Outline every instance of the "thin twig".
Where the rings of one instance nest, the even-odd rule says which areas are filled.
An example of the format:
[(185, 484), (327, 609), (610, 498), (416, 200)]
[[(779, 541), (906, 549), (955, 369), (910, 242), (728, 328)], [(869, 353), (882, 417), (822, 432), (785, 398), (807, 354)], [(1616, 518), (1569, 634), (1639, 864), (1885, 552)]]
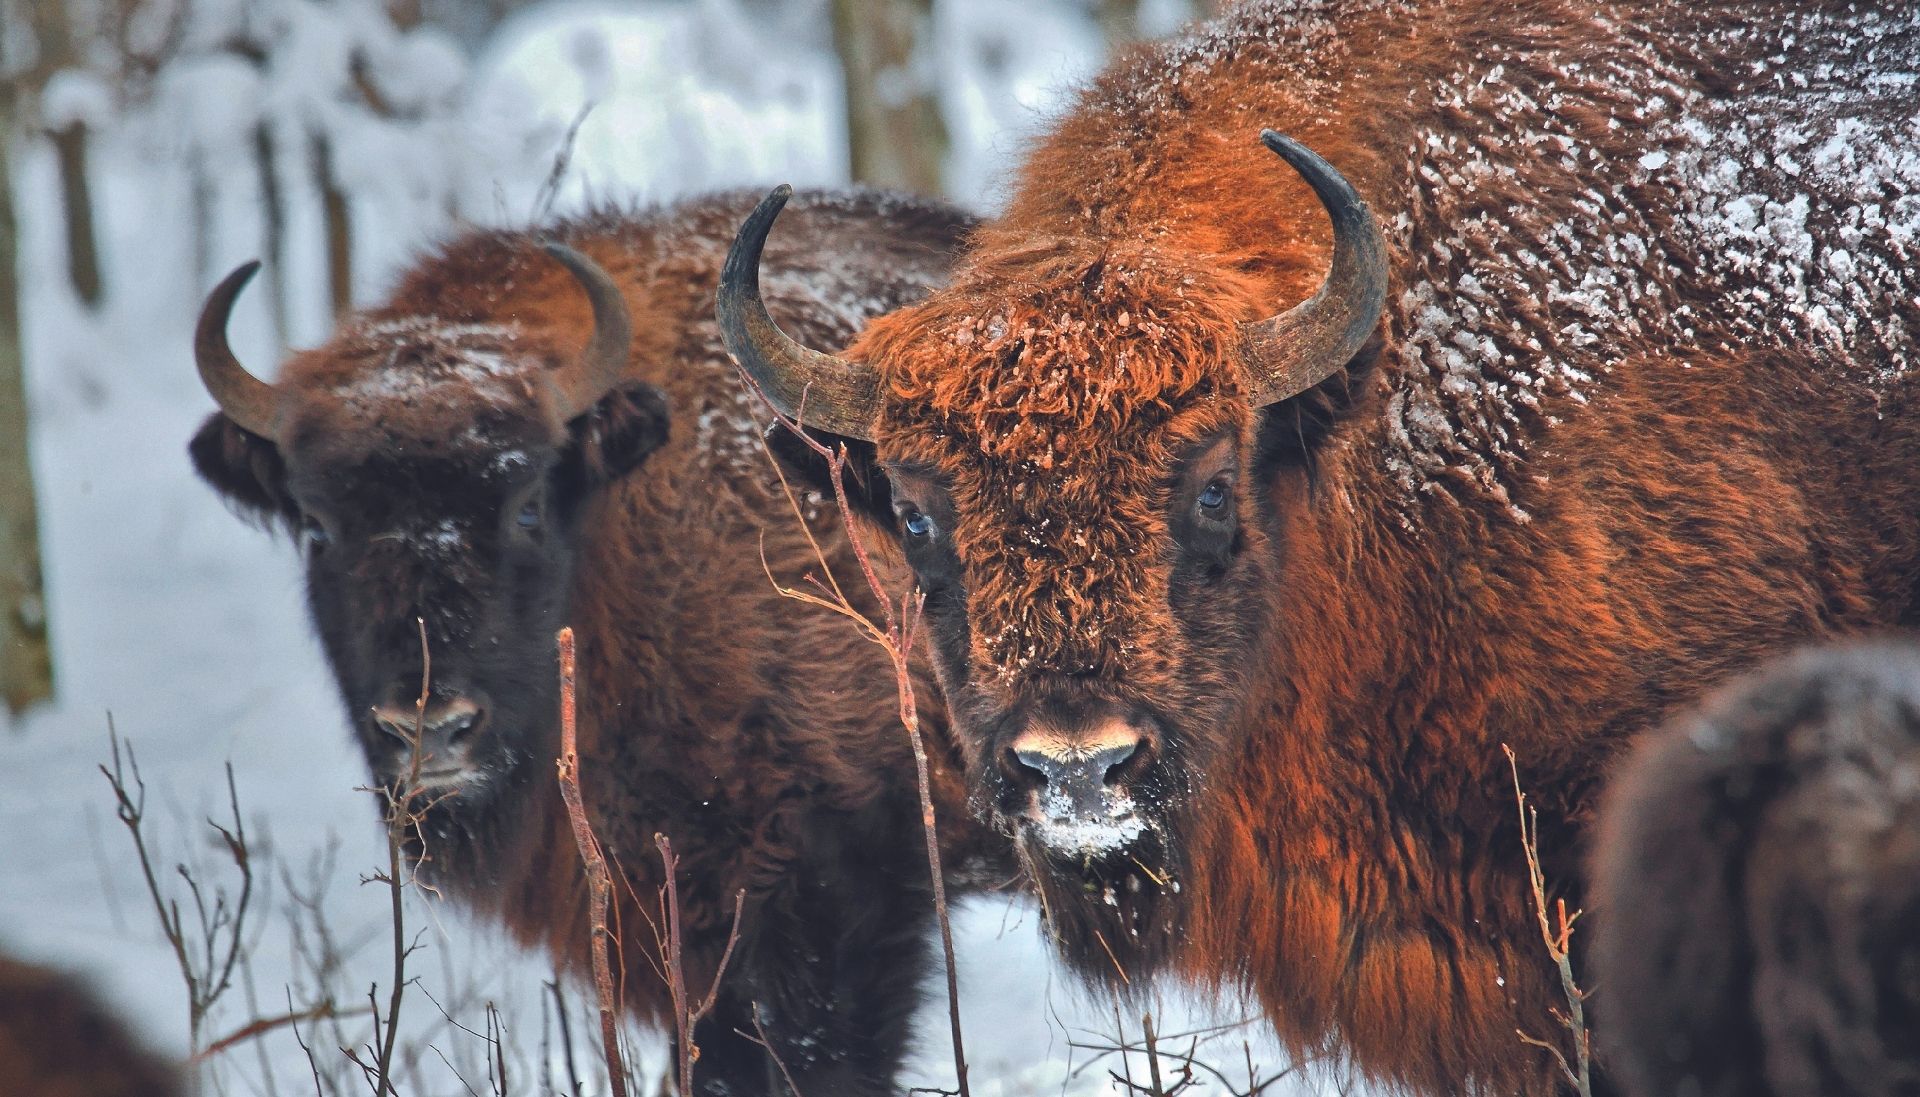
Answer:
[(626, 1075), (618, 1037), (617, 1005), (609, 961), (609, 929), (607, 912), (611, 888), (608, 868), (600, 845), (587, 816), (580, 787), (576, 718), (576, 664), (574, 634), (569, 626), (558, 631), (561, 693), (561, 755), (558, 761), (558, 777), (562, 796), (589, 885), (592, 972), (598, 997), (603, 1045), (611, 1091), (614, 1097), (627, 1097)]
[(751, 1014), (756, 1036), (747, 1037), (767, 1051), (793, 1097), (804, 1097), (789, 1071), (779, 1056), (765, 1030), (760, 1013), (760, 1007), (758, 1001), (751, 1004)]
[(883, 623), (877, 624), (855, 607), (839, 585), (825, 553), (815, 537), (778, 461), (762, 437), (762, 449), (780, 482), (792, 512), (806, 536), (825, 581), (815, 583), (827, 596), (783, 585), (767, 571), (777, 593), (826, 608), (852, 619), (863, 636), (881, 646), (893, 665), (900, 722), (907, 732), (914, 757), (924, 837), (945, 966), (950, 1033), (959, 1097), (971, 1097), (961, 1021), (955, 953), (928, 762), (913, 690), (911, 652), (924, 606), (924, 593), (916, 588), (903, 595), (898, 613), (867, 552), (845, 485), (847, 451), (826, 446), (806, 433), (802, 425), (807, 394), (803, 391), (799, 417), (788, 417), (772, 404), (749, 373), (741, 369), (741, 376), (779, 423), (826, 462), (846, 538), (868, 588), (883, 613)]
[(656, 922), (656, 940), (663, 955), (674, 1018), (679, 1085), (683, 1094), (693, 1094), (692, 1066), (700, 1054), (694, 1036), (697, 1025), (716, 1007), (723, 978), (738, 940), (744, 901), (744, 888), (736, 891), (732, 926), (707, 992), (698, 1005), (693, 1005), (685, 981), (683, 938), (677, 880), (678, 859), (667, 836), (656, 832), (655, 845), (661, 855), (665, 876), (661, 897), (666, 936), (662, 939)]
[(1578, 986), (1571, 962), (1571, 938), (1581, 911), (1568, 912), (1564, 898), (1556, 901), (1557, 924), (1549, 919), (1545, 877), (1540, 864), (1538, 846), (1538, 816), (1522, 790), (1515, 753), (1509, 745), (1502, 744), (1510, 765), (1530, 886), (1540, 932), (1549, 955), (1557, 968), (1568, 1012), (1553, 1011), (1556, 1020), (1567, 1030), (1572, 1040), (1573, 1056), (1571, 1063), (1561, 1047), (1520, 1030), (1516, 1032), (1523, 1043), (1546, 1050), (1581, 1097), (1592, 1097), (1591, 1076), (1591, 1038), (1584, 1019), (1585, 992)]

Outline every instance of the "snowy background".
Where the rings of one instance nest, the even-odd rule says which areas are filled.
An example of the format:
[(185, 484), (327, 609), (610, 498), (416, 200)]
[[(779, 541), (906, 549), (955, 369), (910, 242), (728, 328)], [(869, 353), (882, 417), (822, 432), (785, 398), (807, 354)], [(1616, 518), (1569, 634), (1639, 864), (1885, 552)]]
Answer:
[[(83, 307), (69, 284), (53, 145), (23, 136), (12, 145), (33, 443), (59, 699), (0, 729), (0, 946), (85, 973), (155, 1045), (180, 1054), (188, 1046), (183, 992), (101, 774), (109, 717), (139, 752), (159, 861), (196, 863), (208, 885), (228, 880), (207, 816), (224, 816), (223, 763), (231, 763), (263, 870), (245, 979), (208, 1024), (209, 1037), (312, 996), (296, 945), (289, 881), (324, 889), (327, 919), (346, 959), (335, 990), (353, 1000), (387, 977), (385, 891), (359, 883), (385, 856), (372, 805), (300, 603), (298, 560), (289, 545), (241, 525), (190, 473), (184, 442), (210, 406), (192, 370), (189, 329), (203, 292), (221, 272), (264, 251), (263, 200), (252, 135), (276, 135), (285, 218), (280, 317), (257, 291), (243, 301), (232, 330), (241, 359), (259, 363), (324, 337), (330, 323), (320, 197), (306, 164), (311, 135), (325, 134), (353, 215), (353, 299), (372, 302), (414, 251), (460, 222), (521, 223), (530, 216), (570, 124), (592, 100), (553, 208), (562, 213), (597, 195), (659, 200), (735, 183), (846, 181), (841, 79), (822, 0), (533, 4), (485, 34), (394, 28), (384, 8), (359, 0), (193, 0), (186, 22), (131, 31), (180, 34), (169, 62), (134, 97), (77, 67), (53, 77), (37, 104), (43, 126), (87, 123), (105, 290), (98, 308)], [(1107, 47), (1088, 4), (1065, 0), (940, 0), (931, 68), (953, 143), (947, 174), (951, 198), (991, 211), (1008, 164), (1070, 86), (1100, 63)], [(1033, 912), (1017, 901), (972, 905), (958, 927), (962, 991), (976, 1094), (1124, 1092), (1069, 1042), (1116, 1031), (1112, 1004), (1085, 998), (1047, 959)], [(431, 927), (415, 966), (424, 988), (475, 1029), (487, 999), (501, 1004), (517, 1092), (537, 1091), (550, 968), (427, 896), (412, 896), (411, 920)], [(285, 1031), (217, 1060), (202, 1075), (207, 1093), (310, 1092), (304, 1056)], [(484, 1092), (479, 1041), (453, 1030), (417, 995), (405, 1024), (449, 1059), (420, 1062), (411, 1093), (465, 1093), (454, 1066)], [(951, 1086), (940, 986), (932, 986), (909, 1084)], [(1209, 1058), (1244, 1075), (1242, 1038), (1267, 1075), (1280, 1060), (1255, 1025), (1216, 1036)], [(1240, 1006), (1152, 1002), (1164, 1033), (1234, 1015)], [(1142, 31), (1162, 32), (1185, 16), (1184, 0), (1143, 4)], [(664, 1044), (640, 1033), (634, 1044), (657, 1072)], [(365, 109), (369, 84), (385, 109)], [(588, 1015), (573, 995), (576, 1031)]]

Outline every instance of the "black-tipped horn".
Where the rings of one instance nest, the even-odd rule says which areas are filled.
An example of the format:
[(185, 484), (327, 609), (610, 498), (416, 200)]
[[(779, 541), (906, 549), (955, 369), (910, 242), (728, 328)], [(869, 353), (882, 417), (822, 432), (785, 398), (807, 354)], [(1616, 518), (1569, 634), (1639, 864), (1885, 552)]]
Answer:
[(1295, 169), (1314, 189), (1333, 224), (1334, 246), (1330, 271), (1314, 296), (1280, 315), (1244, 326), (1252, 401), (1256, 407), (1278, 402), (1310, 389), (1344, 366), (1371, 337), (1385, 305), (1388, 273), (1384, 236), (1366, 203), (1341, 174), (1318, 155), (1297, 142), (1274, 131), (1263, 130), (1262, 142)]
[(811, 350), (786, 335), (769, 314), (760, 293), (758, 274), (762, 250), (771, 226), (793, 191), (783, 183), (758, 204), (737, 233), (722, 271), (716, 302), (716, 314), (727, 350), (781, 413), (804, 420), (804, 424), (842, 435), (870, 440), (879, 402), (878, 375), (871, 369)]
[(572, 419), (590, 410), (622, 377), (630, 356), (633, 323), (621, 288), (603, 268), (580, 252), (559, 243), (543, 242), (541, 246), (549, 255), (568, 269), (587, 295), (593, 312), (594, 332), (580, 359), (556, 371), (551, 379), (561, 399), (563, 419)]
[(253, 375), (240, 364), (227, 341), (226, 329), (230, 313), (240, 293), (262, 265), (255, 259), (239, 266), (211, 291), (202, 308), (195, 334), (195, 359), (203, 384), (224, 415), (249, 432), (270, 440), (275, 437), (277, 397), (273, 386)]

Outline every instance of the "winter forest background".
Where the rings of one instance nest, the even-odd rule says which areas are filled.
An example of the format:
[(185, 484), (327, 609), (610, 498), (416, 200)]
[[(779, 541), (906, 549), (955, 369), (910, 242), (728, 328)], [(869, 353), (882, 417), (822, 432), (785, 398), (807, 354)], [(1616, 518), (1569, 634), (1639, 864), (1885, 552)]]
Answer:
[[(204, 1019), (201, 1047), (247, 1022), (332, 999), (349, 1009), (391, 973), (385, 890), (362, 882), (385, 858), (382, 832), (300, 602), (298, 561), (289, 544), (243, 527), (190, 473), (184, 443), (211, 406), (192, 369), (189, 332), (205, 289), (241, 260), (264, 258), (267, 278), (241, 302), (232, 331), (241, 360), (261, 363), (324, 338), (339, 311), (375, 301), (416, 251), (463, 224), (519, 224), (602, 200), (652, 202), (735, 184), (874, 182), (935, 191), (990, 212), (1023, 141), (1116, 44), (1173, 30), (1205, 5), (1191, 0), (0, 0), (0, 651), (0, 948), (86, 974), (152, 1045), (183, 1056), (189, 1047), (187, 994), (98, 765), (110, 758), (109, 725), (135, 750), (147, 788), (146, 832), (165, 891), (192, 903), (175, 863), (185, 863), (210, 904), (240, 882), (211, 819), (228, 822), (228, 762), (255, 872), (237, 980)], [(1016, 900), (970, 905), (958, 920), (961, 985), (975, 1093), (1127, 1093), (1099, 1046), (1137, 1034), (1143, 1008), (1170, 1035), (1237, 1018), (1236, 1003), (1109, 1003), (1086, 998), (1047, 961), (1033, 910)], [(570, 1010), (585, 1092), (595, 1092), (585, 996), (454, 908), (418, 892), (407, 897), (413, 924), (428, 927), (413, 969), (424, 992), (407, 1021), (405, 1093), (489, 1092), (488, 1033), (498, 1030), (514, 1093), (574, 1092), (558, 1015)], [(209, 1060), (199, 1073), (207, 1094), (312, 1093), (306, 1057), (285, 1027)], [(1272, 1075), (1282, 1061), (1250, 1025), (1183, 1040), (1240, 1078)], [(930, 984), (911, 1084), (951, 1087), (942, 988)], [(331, 1049), (367, 1039), (365, 1015), (310, 1024), (329, 1093), (361, 1092)], [(636, 1032), (631, 1047), (650, 1079), (666, 1066), (663, 1039)], [(1206, 1078), (1199, 1092), (1232, 1092), (1246, 1083)]]

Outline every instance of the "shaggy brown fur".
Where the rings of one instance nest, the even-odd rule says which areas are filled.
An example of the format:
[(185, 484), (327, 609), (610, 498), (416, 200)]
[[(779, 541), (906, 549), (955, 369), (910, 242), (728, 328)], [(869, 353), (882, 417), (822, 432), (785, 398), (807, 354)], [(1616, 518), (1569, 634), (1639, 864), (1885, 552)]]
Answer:
[(1810, 652), (1742, 681), (1639, 745), (1607, 790), (1592, 881), (1602, 922), (1593, 967), (1607, 1021), (1602, 1031), (1625, 1089), (1637, 1097), (1690, 1093), (1708, 1097), (1888, 1097), (1920, 1092), (1920, 757), (1920, 649), (1890, 645)]
[[(422, 674), (416, 616), (429, 634), (435, 696), (480, 698), (486, 713), (451, 796), (433, 808), (423, 832), (428, 874), (572, 967), (588, 956), (582, 872), (554, 785), (557, 738), (553, 629), (567, 621), (579, 634), (583, 786), (600, 836), (625, 879), (616, 885), (627, 1007), (654, 1024), (670, 1018), (650, 927), (663, 877), (653, 835), (666, 833), (680, 855), (689, 986), (705, 987), (722, 953), (735, 889), (747, 891), (743, 933), (718, 1011), (698, 1033), (702, 1092), (784, 1093), (764, 1053), (745, 1038), (757, 1002), (782, 1060), (806, 1094), (890, 1092), (925, 972), (931, 903), (912, 763), (885, 657), (833, 614), (788, 603), (771, 589), (761, 559), (787, 584), (817, 569), (759, 443), (750, 399), (723, 352), (711, 314), (713, 283), (745, 198), (721, 196), (642, 216), (605, 215), (553, 227), (550, 234), (595, 259), (624, 288), (635, 328), (629, 378), (579, 422), (555, 423), (540, 372), (573, 359), (593, 326), (581, 288), (524, 233), (473, 233), (409, 270), (388, 303), (354, 317), (327, 345), (295, 356), (280, 373), (284, 424), (276, 446), (215, 415), (193, 443), (201, 473), (232, 497), (306, 532), (310, 601), (354, 726), (381, 780), (406, 772), (402, 748), (369, 717), (370, 705), (413, 700)], [(941, 207), (866, 193), (804, 195), (801, 219), (779, 245), (775, 291), (786, 321), (825, 341), (847, 338), (863, 318), (920, 296), (942, 279), (967, 218)], [(991, 859), (971, 822), (937, 703), (928, 704), (941, 825), (956, 883), (985, 880)], [(856, 573), (829, 507), (811, 522), (844, 581)]]
[(0, 956), (0, 1092), (12, 1097), (169, 1097), (183, 1092), (176, 1072), (129, 1037), (123, 1025), (99, 1006), (94, 996), (69, 978), (49, 970)]
[[(1920, 304), (1907, 247), (1920, 194), (1914, 102), (1897, 75), (1920, 64), (1920, 16), (1894, 5), (1599, 3), (1592, 0), (1322, 4), (1256, 3), (1183, 41), (1138, 50), (1103, 74), (1027, 161), (1006, 216), (982, 229), (947, 289), (872, 323), (845, 354), (880, 370), (886, 396), (873, 433), (894, 508), (934, 534), (903, 537), (926, 593), (941, 674), (979, 796), (1021, 833), (1061, 948), (1095, 979), (1171, 967), (1200, 980), (1251, 986), (1295, 1049), (1340, 1048), (1369, 1076), (1431, 1093), (1552, 1091), (1548, 1061), (1514, 1035), (1557, 1031), (1547, 1011), (1560, 999), (1530, 917), (1503, 743), (1518, 751), (1557, 891), (1576, 904), (1579, 839), (1608, 760), (1634, 735), (1728, 675), (1796, 642), (1907, 620), (1920, 544), (1920, 446), (1908, 380)], [(1326, 267), (1330, 233), (1313, 192), (1258, 145), (1262, 126), (1295, 136), (1342, 171), (1375, 209), (1388, 237), (1393, 280), (1379, 340), (1317, 391), (1262, 411), (1243, 395), (1240, 324), (1275, 314), (1309, 294)], [(1113, 727), (1139, 727), (1145, 746), (1107, 779), (1119, 827), (1078, 851), (1037, 841), (1043, 805), (1010, 744), (1033, 728)]]

